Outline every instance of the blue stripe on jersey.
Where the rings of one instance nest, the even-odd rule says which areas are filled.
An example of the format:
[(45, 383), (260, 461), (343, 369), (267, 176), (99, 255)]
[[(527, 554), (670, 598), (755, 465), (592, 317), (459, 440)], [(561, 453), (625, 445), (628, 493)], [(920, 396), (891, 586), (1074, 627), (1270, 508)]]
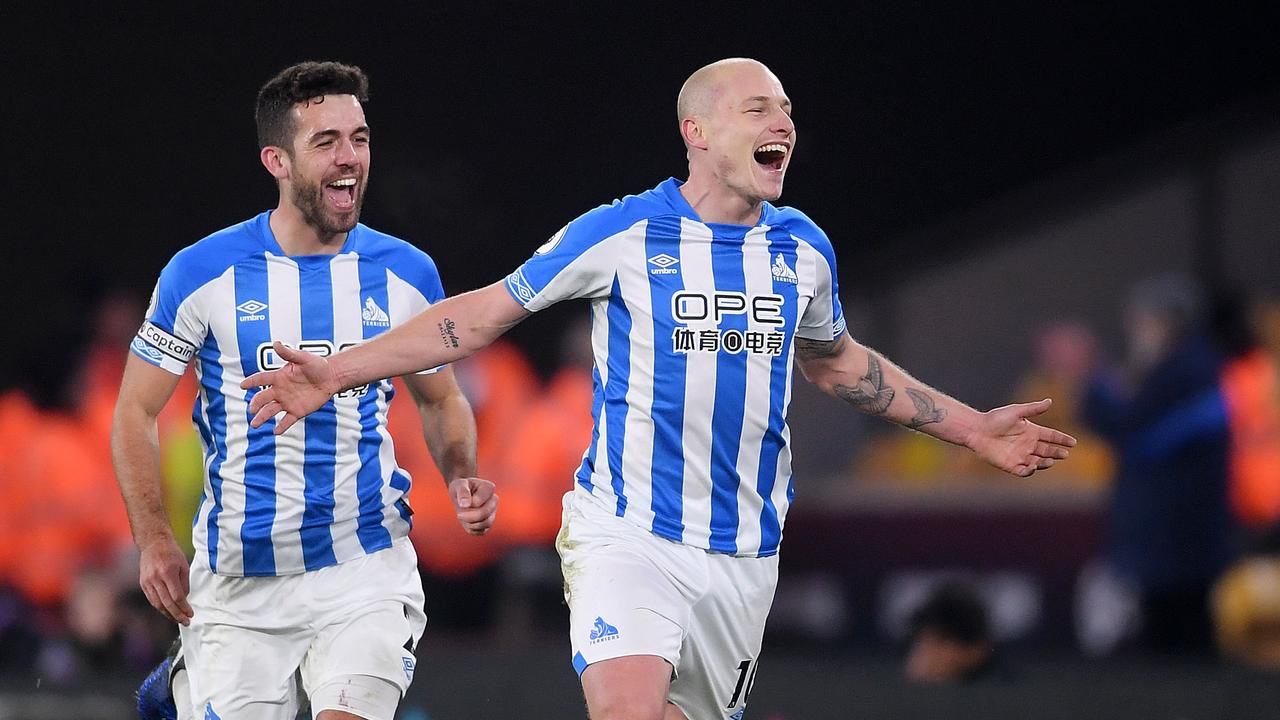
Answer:
[[(739, 516), (737, 494), (740, 478), (736, 467), (745, 410), (747, 355), (740, 342), (737, 353), (726, 351), (723, 347), (717, 355), (716, 378), (711, 434), (711, 510), (709, 548), (716, 552), (736, 553)], [(716, 237), (712, 244), (712, 268), (716, 292), (746, 293), (744, 266), (743, 237), (749, 228), (734, 228), (730, 226), (717, 226)], [(724, 314), (719, 323), (722, 337), (731, 332), (745, 333), (748, 327), (746, 313)]]
[(596, 465), (600, 414), (603, 407), (603, 388), (600, 374), (598, 368), (593, 364), (592, 372), (593, 390), (592, 408), (591, 408), (593, 423), (591, 440), (582, 462), (576, 474), (577, 481), (582, 487), (589, 491), (593, 490), (594, 485), (591, 479)]
[(632, 318), (621, 296), (619, 283), (615, 274), (607, 310), (609, 325), (607, 368), (607, 382), (604, 387), (607, 430), (607, 458), (610, 471), (612, 488), (617, 499), (616, 516), (623, 516), (626, 510), (627, 500), (624, 490), (624, 478), (622, 472), (622, 458), (625, 435), (625, 423), (628, 412), (627, 396), (630, 368), (630, 334), (632, 327)]
[[(336, 564), (330, 525), (334, 520), (337, 418), (335, 403), (331, 398), (324, 406), (305, 418), (305, 444), (303, 468), (304, 488), (304, 510), (300, 531), (305, 568), (311, 570)], [(301, 325), (302, 338), (334, 338), (332, 275), (329, 256), (313, 258), (298, 258)]]
[[(776, 554), (781, 538), (781, 526), (777, 509), (772, 498), (772, 491), (778, 479), (778, 458), (784, 446), (783, 429), (785, 425), (784, 406), (787, 389), (787, 376), (790, 364), (790, 349), (791, 339), (789, 333), (784, 340), (781, 353), (772, 360), (770, 379), (770, 410), (767, 428), (762, 438), (756, 488), (763, 501), (760, 519), (761, 538), (758, 554), (762, 556)], [(772, 229), (766, 235), (769, 242), (769, 257), (774, 258), (781, 254), (788, 268), (796, 268), (798, 244), (786, 230)], [(773, 292), (784, 297), (782, 312), (785, 323), (781, 328), (794, 328), (797, 322), (798, 288), (796, 284), (774, 280)]]
[(210, 441), (206, 451), (214, 454), (213, 461), (209, 463), (208, 478), (214, 504), (207, 517), (207, 535), (206, 539), (210, 569), (216, 573), (219, 534), (218, 521), (222, 508), (222, 482), (221, 467), (227, 456), (226, 437), (226, 402), (221, 390), (223, 382), (223, 370), (220, 360), (221, 352), (213, 335), (208, 333), (200, 353), (202, 392), (207, 401), (205, 410), (209, 423)]
[[(274, 421), (270, 421), (257, 428), (249, 428), (244, 473), (245, 509), (240, 534), (243, 551), (243, 574), (248, 575), (275, 575), (275, 567), (272, 528), (276, 510), (276, 485)], [(271, 300), (268, 289), (266, 257), (258, 255), (237, 265), (234, 271), (235, 301), (237, 307), (251, 300), (266, 304), (265, 312), (270, 312)], [(260, 320), (236, 322), (238, 352), (245, 377), (258, 371), (258, 348), (271, 342), (269, 321), (265, 318)], [(257, 389), (246, 392), (245, 418), (246, 423), (254, 416), (247, 408)]]
[[(653, 336), (655, 344), (651, 417), (654, 423), (652, 462), (651, 506), (654, 513), (652, 531), (665, 537), (679, 540), (683, 538), (683, 489), (684, 457), (682, 439), (687, 362), (685, 355), (665, 350), (662, 346), (670, 341), (676, 324), (672, 313), (665, 310), (671, 307), (673, 294), (684, 288), (682, 275), (678, 273), (658, 275), (650, 273), (649, 280), (653, 321)], [(680, 221), (678, 217), (668, 216), (650, 219), (646, 228), (645, 257), (653, 257), (665, 252), (680, 260)]]
[[(383, 440), (378, 431), (378, 407), (382, 394), (382, 382), (370, 383), (358, 404), (360, 423), (360, 437), (358, 441), (359, 466), (356, 478), (359, 509), (357, 536), (364, 551), (371, 552), (388, 547), (391, 543), (390, 532), (383, 526), (382, 471), (380, 460), (380, 450)], [(389, 308), (387, 288), (387, 269), (361, 257), (358, 262), (358, 270), (360, 290), (356, 299), (363, 306), (366, 298), (371, 298), (378, 308)], [(385, 328), (362, 322), (364, 339), (369, 339), (383, 332)], [(392, 397), (387, 396), (388, 406)]]

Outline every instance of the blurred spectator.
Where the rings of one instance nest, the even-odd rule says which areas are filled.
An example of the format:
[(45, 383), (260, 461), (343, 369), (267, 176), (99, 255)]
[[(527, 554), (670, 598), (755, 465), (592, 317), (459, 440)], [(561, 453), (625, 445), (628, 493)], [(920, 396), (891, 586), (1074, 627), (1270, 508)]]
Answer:
[(1221, 355), (1202, 333), (1200, 291), (1189, 278), (1170, 275), (1143, 282), (1133, 289), (1125, 316), (1128, 354), (1125, 381), (1116, 372), (1098, 372), (1089, 387), (1085, 411), (1086, 419), (1115, 446), (1120, 464), (1113, 488), (1109, 526), (1111, 559), (1118, 574), (1136, 585), (1141, 601), (1144, 648), (1169, 652), (1209, 652), (1212, 647), (1208, 607), (1210, 586), (1231, 561), (1234, 530), (1227, 504), (1226, 484), (1228, 437), (1225, 407), (1219, 385)]
[(912, 615), (910, 621), (910, 646), (905, 665), (906, 677), (914, 682), (968, 684), (987, 680), (1008, 681), (1014, 677), (998, 656), (991, 631), (987, 608), (978, 593), (965, 583), (949, 581), (938, 586)]
[(1214, 608), (1218, 642), (1224, 654), (1254, 668), (1280, 672), (1280, 557), (1256, 557), (1242, 561), (1225, 574), (1214, 590)]
[(497, 460), (496, 473), (502, 500), (501, 519), (492, 532), (508, 547), (502, 566), (502, 599), (498, 635), (508, 642), (528, 640), (531, 630), (556, 628), (568, 618), (563, 606), (562, 580), (554, 541), (560, 529), (563, 495), (573, 487), (574, 475), (591, 440), (592, 428), (593, 361), (589, 319), (583, 316), (565, 326), (560, 343), (560, 367), (544, 391), (522, 415)]
[(1013, 401), (1028, 401), (1046, 397), (1054, 399), (1051, 408), (1041, 416), (1039, 421), (1076, 437), (1079, 442), (1072, 450), (1069, 462), (1043, 472), (1046, 478), (1036, 477), (1037, 484), (1070, 481), (1092, 487), (1103, 487), (1111, 478), (1114, 471), (1114, 461), (1109, 447), (1086, 424), (1082, 414), (1086, 389), (1097, 358), (1097, 341), (1092, 331), (1082, 323), (1074, 321), (1062, 321), (1049, 324), (1040, 330), (1034, 339), (1035, 364), (1023, 378), (1014, 395)]
[(1230, 486), (1231, 504), (1237, 518), (1252, 536), (1252, 545), (1260, 549), (1268, 546), (1273, 552), (1280, 551), (1280, 369), (1280, 300), (1272, 299), (1257, 305), (1252, 314), (1250, 340), (1229, 360), (1221, 376), (1231, 429)]
[[(497, 565), (504, 545), (494, 532), (482, 537), (468, 536), (457, 521), (442, 478), (427, 449), (414, 403), (394, 400), (389, 413), (388, 426), (395, 445), (397, 463), (413, 478), (409, 501), (414, 513), (411, 538), (417, 550), (432, 626), (471, 629), (486, 626), (492, 621), (493, 603), (498, 583)], [(496, 481), (501, 504), (495, 528), (504, 524), (507, 507), (503, 478), (491, 472), (498, 464), (498, 455), (537, 391), (539, 381), (521, 351), (509, 343), (500, 341), (454, 367), (459, 383), (473, 407), (477, 424), (479, 473)], [(396, 381), (397, 395), (407, 393), (402, 383)]]

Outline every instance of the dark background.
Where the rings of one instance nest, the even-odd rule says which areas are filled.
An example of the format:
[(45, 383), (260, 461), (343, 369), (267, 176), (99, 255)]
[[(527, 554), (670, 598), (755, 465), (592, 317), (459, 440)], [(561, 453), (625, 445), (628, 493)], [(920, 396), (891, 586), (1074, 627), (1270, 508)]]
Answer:
[[(372, 80), (373, 169), (363, 221), (416, 243), (435, 257), (450, 293), (489, 283), (505, 275), (566, 221), (601, 203), (685, 173), (673, 108), (678, 85), (697, 67), (725, 56), (754, 56), (776, 71), (794, 104), (799, 140), (783, 203), (797, 205), (824, 227), (835, 244), (849, 326), (932, 383), (978, 406), (998, 403), (1030, 360), (1025, 341), (1035, 321), (1060, 312), (1081, 316), (1114, 342), (1125, 288), (1151, 270), (1188, 269), (1207, 281), (1280, 285), (1274, 191), (1280, 190), (1280, 10), (1274, 4), (854, 3), (837, 10), (809, 10), (796, 3), (543, 4), (317, 3), (193, 3), (180, 8), (78, 3), (0, 4), (4, 171), (0, 191), (6, 255), (0, 263), (0, 385), (65, 382), (99, 296), (120, 289), (144, 301), (160, 269), (179, 248), (276, 204), (276, 188), (258, 162), (251, 110), (257, 88), (279, 69), (303, 59), (336, 59), (363, 66)], [(804, 587), (804, 573), (850, 567), (850, 630), (824, 645), (806, 640), (785, 619), (813, 614), (776, 602), (769, 668), (752, 703), (797, 718), (842, 716), (830, 708), (853, 708), (866, 717), (1268, 717), (1277, 685), (1214, 665), (1100, 664), (1069, 649), (1071, 588), (1083, 558), (1098, 551), (1102, 499), (1048, 509), (1060, 524), (1044, 521), (1042, 499), (992, 522), (990, 488), (979, 489), (977, 521), (912, 495), (905, 509), (872, 494), (832, 495), (821, 491), (847, 486), (847, 455), (863, 426), (798, 383), (792, 423), (800, 485), (781, 590)], [(941, 563), (994, 572), (1012, 568), (1041, 578), (1046, 621), (1033, 632), (1050, 656), (1024, 660), (1030, 680), (1011, 695), (922, 694), (897, 678), (900, 648), (873, 638), (879, 574)], [(561, 634), (547, 644), (513, 654), (491, 638), (468, 638), (431, 654), (404, 717), (430, 706), (434, 717), (567, 716), (581, 709)], [(513, 333), (545, 371), (567, 308), (526, 322)], [(105, 681), (99, 716), (125, 717), (133, 676)], [(29, 716), (47, 717), (56, 692), (25, 687)]]
[[(702, 64), (726, 56), (753, 56), (772, 66), (795, 103), (799, 142), (784, 201), (806, 209), (832, 236), (842, 267), (845, 301), (872, 297), (919, 271), (975, 252), (984, 240), (913, 232), (938, 225), (990, 199), (1069, 170), (1154, 134), (1219, 112), (1262, 103), (1280, 87), (1280, 47), (1274, 35), (1280, 12), (1273, 4), (1027, 3), (993, 4), (861, 3), (815, 12), (792, 2), (625, 5), (306, 3), (197, 3), (181, 9), (91, 3), (9, 4), (4, 8), (4, 74), (6, 262), (1, 270), (7, 346), (73, 343), (86, 304), (106, 288), (123, 286), (145, 297), (162, 265), (178, 248), (275, 204), (275, 188), (257, 161), (252, 114), (254, 92), (275, 71), (300, 59), (337, 59), (362, 65), (373, 81), (367, 113), (375, 133), (372, 184), (363, 219), (377, 228), (407, 237), (435, 256), (450, 293), (499, 279), (563, 223), (591, 207), (684, 173), (684, 157), (675, 132), (674, 97), (683, 78)], [(516, 336), (536, 352), (542, 332), (536, 324)]]

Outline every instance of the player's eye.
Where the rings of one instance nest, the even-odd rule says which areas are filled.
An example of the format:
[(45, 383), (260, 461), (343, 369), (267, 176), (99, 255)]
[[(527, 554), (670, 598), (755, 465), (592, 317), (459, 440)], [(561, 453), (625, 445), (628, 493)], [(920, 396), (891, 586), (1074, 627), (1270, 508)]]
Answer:
[(316, 142), (316, 147), (325, 148), (333, 145), (333, 139), (324, 139)]

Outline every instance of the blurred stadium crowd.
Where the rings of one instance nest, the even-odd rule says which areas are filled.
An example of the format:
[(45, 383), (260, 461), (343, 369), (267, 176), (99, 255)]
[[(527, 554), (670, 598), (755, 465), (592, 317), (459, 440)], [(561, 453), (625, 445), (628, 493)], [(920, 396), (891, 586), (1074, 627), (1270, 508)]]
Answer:
[[(1280, 304), (1275, 298), (1232, 299), (1210, 296), (1188, 277), (1167, 275), (1136, 283), (1123, 310), (1126, 353), (1113, 361), (1104, 357), (1091, 327), (1080, 321), (1053, 321), (1032, 334), (1034, 365), (1025, 371), (1012, 399), (1055, 398), (1046, 422), (1081, 439), (1069, 462), (1034, 478), (1036, 486), (1074, 489), (1099, 498), (1110, 600), (1097, 601), (1116, 629), (1108, 640), (1081, 650), (1225, 657), (1256, 668), (1280, 671)], [(109, 429), (126, 349), (143, 313), (141, 300), (128, 291), (102, 293), (85, 323), (92, 337), (76, 346), (74, 373), (36, 353), (9, 375), (0, 391), (0, 672), (31, 673), (57, 684), (105, 671), (142, 674), (159, 656), (175, 633), (138, 592), (135, 551), (110, 464)], [(458, 377), (477, 413), (480, 473), (498, 483), (502, 503), (495, 531), (483, 538), (467, 537), (454, 520), (410, 402), (393, 403), (390, 422), (399, 462), (413, 477), (414, 534), (426, 587), (432, 632), (479, 634), (511, 646), (559, 635), (564, 621), (557, 559), (552, 545), (560, 523), (560, 499), (590, 437), (591, 362), (585, 322), (563, 327), (557, 370), (539, 374), (516, 344), (499, 344), (458, 366)], [(960, 482), (983, 488), (1009, 483), (960, 450), (887, 426), (861, 441), (832, 483), (878, 483), (922, 489)], [(938, 652), (937, 646), (991, 645), (989, 624), (955, 586), (946, 583), (912, 615), (909, 672), (922, 679), (978, 677), (971, 654)], [(202, 448), (189, 418), (197, 384), (189, 373), (159, 422), (168, 509), (179, 540), (185, 539), (202, 490)], [(948, 672), (945, 657), (971, 658)], [(792, 414), (808, 411), (799, 397)], [(982, 654), (976, 667), (995, 667)]]

